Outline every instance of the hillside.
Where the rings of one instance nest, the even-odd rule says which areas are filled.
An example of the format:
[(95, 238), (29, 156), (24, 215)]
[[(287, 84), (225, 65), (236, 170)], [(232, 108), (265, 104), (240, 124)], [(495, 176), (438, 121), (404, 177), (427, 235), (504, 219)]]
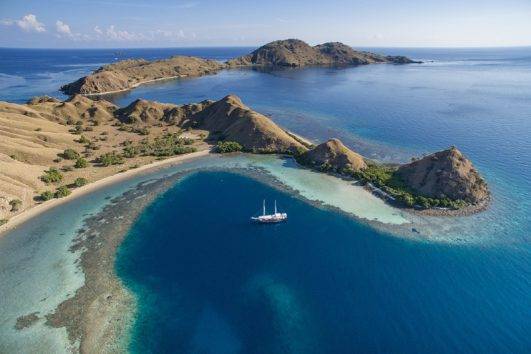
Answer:
[(223, 68), (224, 65), (212, 60), (207, 60), (195, 57), (181, 56), (176, 56), (164, 60), (150, 61), (139, 59), (126, 60), (111, 64), (101, 67), (89, 75), (81, 78), (74, 82), (65, 85), (61, 87), (61, 91), (69, 95), (78, 94), (88, 95), (122, 91), (134, 88), (144, 83), (159, 80), (182, 77), (195, 77), (215, 73)]
[(230, 66), (245, 66), (254, 65), (299, 67), (313, 65), (362, 65), (378, 63), (393, 63), (400, 64), (415, 63), (415, 61), (402, 56), (387, 56), (361, 51), (357, 51), (350, 47), (342, 43), (336, 42), (329, 42), (312, 47), (303, 41), (296, 39), (290, 39), (271, 42), (244, 56), (230, 60), (226, 63)]
[(304, 145), (291, 135), (286, 132), (265, 116), (252, 110), (243, 104), (237, 96), (230, 95), (216, 102), (207, 105), (204, 109), (193, 116), (193, 126), (202, 129), (210, 131), (211, 136), (216, 139), (235, 141), (241, 144), (246, 151), (265, 153), (275, 153), (294, 152), (300, 149), (306, 150)]
[(471, 162), (456, 148), (452, 148), (432, 154), (407, 164), (400, 166), (397, 173), (410, 188), (423, 195), (434, 198), (441, 198), (460, 199), (475, 204), (483, 202), (489, 198), (489, 193), (487, 185), (473, 166)]
[(347, 171), (359, 171), (365, 169), (367, 166), (362, 156), (349, 149), (338, 139), (331, 139), (326, 142), (321, 144), (310, 150), (304, 153), (299, 157), (299, 161), (304, 164), (308, 165), (323, 171), (332, 171), (341, 173)]
[[(155, 160), (209, 148), (208, 144), (223, 140), (239, 142), (246, 151), (262, 153), (294, 153), (306, 149), (301, 140), (283, 130), (268, 118), (246, 107), (238, 97), (230, 95), (218, 101), (206, 101), (183, 105), (175, 105), (138, 99), (122, 109), (103, 99), (91, 99), (78, 94), (65, 101), (49, 97), (37, 97), (23, 105), (0, 102), (0, 220), (8, 218), (40, 201), (39, 195), (47, 190), (53, 192), (60, 186), (71, 186), (77, 178), (84, 178), (89, 182), (114, 174), (125, 169), (150, 163)], [(49, 168), (55, 168), (63, 178), (56, 183), (44, 183), (41, 178)], [(10, 202), (16, 200), (21, 202), (16, 211), (11, 209)], [(83, 167), (75, 167), (79, 158), (85, 160)], [(64, 157), (67, 148), (74, 157)]]

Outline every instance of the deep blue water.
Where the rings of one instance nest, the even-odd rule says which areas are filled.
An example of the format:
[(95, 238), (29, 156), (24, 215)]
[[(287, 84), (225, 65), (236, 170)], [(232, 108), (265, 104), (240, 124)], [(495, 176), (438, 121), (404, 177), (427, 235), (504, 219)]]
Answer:
[[(141, 351), (156, 351), (157, 347), (177, 346), (196, 352), (210, 352), (200, 345), (210, 345), (217, 349), (240, 347), (250, 352), (307, 352), (312, 348), (319, 352), (377, 351), (382, 352), (529, 352), (531, 325), (531, 217), (531, 48), (477, 49), (372, 49), (389, 54), (404, 54), (427, 62), (421, 65), (376, 65), (348, 68), (318, 68), (271, 70), (232, 70), (200, 78), (169, 81), (141, 87), (131, 92), (107, 97), (122, 106), (140, 97), (164, 102), (185, 103), (237, 94), (251, 107), (266, 114), (286, 128), (318, 141), (337, 136), (364, 155), (385, 161), (405, 161), (413, 156), (455, 145), (467, 155), (486, 178), (494, 195), (490, 210), (472, 217), (442, 221), (450, 228), (465, 224), (478, 235), (470, 245), (407, 241), (386, 236), (335, 213), (319, 210), (243, 177), (201, 173), (176, 187), (143, 213), (121, 252), (118, 269), (140, 298), (140, 313), (133, 347)], [(181, 53), (223, 60), (248, 52), (250, 48), (196, 48), (188, 49), (92, 50), (36, 50), (0, 49), (0, 100), (24, 102), (32, 96), (45, 94), (64, 98), (57, 88), (106, 63), (125, 58), (142, 57), (150, 60)], [(288, 224), (257, 230), (246, 222), (250, 210), (257, 209), (263, 196), (278, 199), (291, 215)], [(149, 222), (156, 213), (158, 222)]]
[[(187, 178), (158, 199), (142, 214), (120, 249), (117, 261), (118, 273), (140, 298), (140, 308), (130, 348), (133, 352), (182, 353), (427, 353), (525, 353), (530, 349), (531, 286), (529, 282), (529, 250), (516, 250), (510, 246), (494, 247), (461, 246), (411, 241), (382, 235), (344, 216), (317, 208), (246, 177), (224, 172), (200, 172)], [(271, 226), (256, 225), (248, 222), (251, 211), (258, 210), (264, 197), (276, 200), (290, 218), (287, 223)]]

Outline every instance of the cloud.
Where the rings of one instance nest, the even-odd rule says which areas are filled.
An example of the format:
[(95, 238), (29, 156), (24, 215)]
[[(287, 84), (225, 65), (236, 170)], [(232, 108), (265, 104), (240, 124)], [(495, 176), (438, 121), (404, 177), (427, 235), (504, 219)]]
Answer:
[(23, 30), (29, 32), (35, 31), (36, 32), (45, 32), (46, 30), (44, 24), (38, 21), (35, 15), (31, 14), (26, 14), (22, 19), (15, 21), (16, 25), (22, 29)]
[(98, 35), (103, 35), (103, 31), (98, 27), (100, 26), (96, 26), (95, 25), (94, 30)]
[(59, 20), (57, 20), (56, 23), (56, 29), (57, 33), (61, 36), (73, 37), (74, 36), (70, 29), (69, 25)]

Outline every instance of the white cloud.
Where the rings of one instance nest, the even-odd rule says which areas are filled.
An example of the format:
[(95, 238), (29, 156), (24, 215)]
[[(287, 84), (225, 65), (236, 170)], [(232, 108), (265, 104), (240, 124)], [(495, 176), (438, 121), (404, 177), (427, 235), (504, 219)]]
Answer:
[(33, 31), (38, 32), (45, 32), (46, 30), (44, 24), (38, 21), (35, 15), (31, 14), (26, 14), (22, 19), (15, 21), (18, 27), (19, 27), (25, 31), (29, 32)]
[(103, 31), (98, 27), (100, 26), (96, 26), (95, 25), (94, 30), (98, 35), (103, 35)]
[(134, 33), (123, 30), (116, 30), (114, 25), (110, 25), (107, 29), (105, 33), (107, 37), (111, 40), (122, 41), (132, 41), (136, 40), (141, 39), (142, 36)]
[(69, 25), (59, 20), (57, 20), (56, 23), (56, 29), (57, 33), (61, 36), (73, 37), (74, 36), (70, 29)]

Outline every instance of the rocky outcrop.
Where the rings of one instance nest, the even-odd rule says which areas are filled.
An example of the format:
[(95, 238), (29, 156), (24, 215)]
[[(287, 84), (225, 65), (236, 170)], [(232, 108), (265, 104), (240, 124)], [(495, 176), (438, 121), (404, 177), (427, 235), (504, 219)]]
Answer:
[(298, 159), (302, 164), (307, 165), (320, 170), (337, 172), (342, 173), (347, 172), (355, 172), (367, 168), (367, 165), (362, 156), (349, 149), (338, 139), (331, 139), (326, 142), (321, 144), (310, 150), (300, 155)]
[(266, 116), (252, 110), (243, 104), (238, 96), (230, 95), (218, 101), (209, 104), (201, 111), (192, 116), (193, 126), (202, 129), (210, 131), (211, 135), (214, 139), (218, 139), (238, 142), (243, 146), (244, 150), (259, 153), (278, 153), (295, 152), (301, 150), (306, 150), (306, 147), (298, 140), (282, 129)]
[(470, 162), (457, 148), (453, 147), (446, 150), (434, 153), (423, 158), (401, 166), (398, 168), (397, 173), (406, 184), (410, 188), (421, 195), (429, 197), (442, 199), (447, 198), (455, 200), (462, 200), (476, 205), (489, 199), (489, 191), (487, 185)]
[(126, 60), (104, 66), (98, 69), (91, 74), (61, 87), (61, 91), (69, 95), (78, 94), (88, 95), (122, 91), (134, 88), (144, 83), (171, 78), (182, 77), (192, 77), (215, 73), (223, 68), (224, 65), (212, 60), (207, 60), (195, 57), (181, 56), (176, 56), (168, 59), (155, 61), (149, 61), (141, 59), (130, 60)]
[(395, 63), (399, 64), (414, 63), (416, 62), (406, 57), (398, 56), (385, 56), (368, 52), (358, 51), (342, 43), (336, 42), (329, 42), (312, 47), (303, 41), (296, 39), (290, 39), (271, 42), (261, 47), (249, 54), (226, 62), (230, 66), (238, 66), (259, 65), (282, 66), (299, 67), (311, 65), (361, 65), (377, 63)]

